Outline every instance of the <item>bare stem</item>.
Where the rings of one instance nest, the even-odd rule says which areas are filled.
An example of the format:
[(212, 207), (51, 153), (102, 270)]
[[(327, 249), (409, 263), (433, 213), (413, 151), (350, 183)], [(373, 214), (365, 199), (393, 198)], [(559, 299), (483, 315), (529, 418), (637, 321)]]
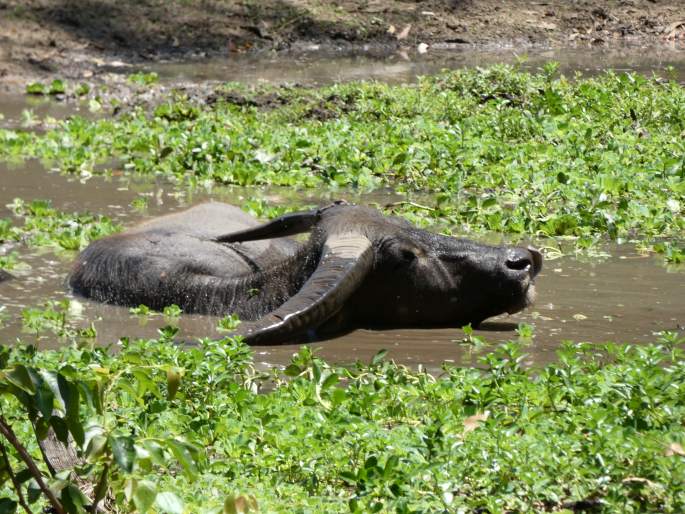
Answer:
[(398, 206), (407, 205), (411, 206), (415, 208), (430, 211), (435, 213), (436, 209), (410, 201), (399, 201), (397, 202), (389, 203), (385, 205), (385, 208), (390, 209)]
[(28, 514), (32, 514), (32, 512), (25, 500), (23, 493), (21, 489), (21, 484), (18, 482), (10, 463), (8, 455), (4, 444), (0, 443), (0, 451), (6, 467), (8, 473), (18, 497), (19, 502), (22, 507)]
[(67, 514), (59, 501), (52, 491), (48, 488), (43, 479), (42, 474), (36, 465), (35, 462), (28, 452), (15, 435), (11, 427), (6, 421), (4, 417), (0, 414), (0, 432), (15, 449), (21, 459), (26, 465), (29, 471), (37, 483), (39, 487), (50, 503), (56, 514)]

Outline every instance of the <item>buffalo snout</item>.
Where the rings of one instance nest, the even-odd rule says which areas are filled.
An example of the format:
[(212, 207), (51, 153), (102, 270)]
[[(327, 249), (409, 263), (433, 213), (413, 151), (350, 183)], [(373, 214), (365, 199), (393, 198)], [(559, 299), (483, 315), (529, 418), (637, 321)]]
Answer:
[(505, 264), (508, 270), (515, 272), (528, 272), (533, 279), (542, 269), (542, 264), (543, 258), (541, 253), (537, 250), (531, 247), (525, 248), (516, 247), (508, 250)]

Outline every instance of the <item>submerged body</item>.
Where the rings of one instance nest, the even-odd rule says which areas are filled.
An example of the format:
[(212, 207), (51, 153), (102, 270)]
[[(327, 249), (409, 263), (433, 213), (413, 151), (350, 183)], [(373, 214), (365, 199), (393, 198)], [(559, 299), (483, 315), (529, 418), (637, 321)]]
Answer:
[[(338, 203), (323, 209), (281, 217), (263, 226), (231, 204), (209, 203), (144, 223), (126, 232), (94, 242), (77, 258), (69, 283), (76, 293), (99, 301), (131, 306), (143, 304), (156, 309), (175, 303), (185, 311), (221, 315), (234, 313), (247, 322), (239, 330), (251, 344), (291, 342), (324, 326), (328, 330), (340, 330), (361, 326), (420, 326), (476, 324), (493, 315), (521, 310), (534, 300), (533, 280), (542, 265), (542, 256), (533, 249), (491, 246), (436, 234), (414, 227), (402, 219), (384, 216), (375, 209)], [(311, 231), (308, 241), (302, 243), (286, 236)]]
[[(128, 306), (145, 305), (157, 310), (176, 303), (183, 311), (218, 315), (236, 313), (243, 319), (254, 319), (278, 306), (295, 293), (304, 280), (304, 272), (301, 282), (274, 276), (268, 277), (269, 289), (255, 275), (274, 264), (282, 263), (292, 258), (303, 245), (289, 238), (284, 238), (243, 243), (217, 243), (214, 238), (258, 225), (257, 221), (235, 206), (218, 203), (206, 203), (182, 212), (160, 217), (139, 225), (125, 232), (93, 242), (79, 257), (70, 278), (70, 284), (76, 293), (98, 301)], [(228, 284), (237, 277), (251, 277), (249, 287), (241, 288), (239, 284)], [(292, 266), (293, 275), (298, 275), (297, 270)]]

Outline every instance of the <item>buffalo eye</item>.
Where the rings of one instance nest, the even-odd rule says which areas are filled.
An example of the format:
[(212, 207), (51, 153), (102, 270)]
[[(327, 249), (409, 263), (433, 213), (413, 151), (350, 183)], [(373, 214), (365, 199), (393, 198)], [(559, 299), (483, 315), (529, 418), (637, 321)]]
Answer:
[(393, 267), (394, 269), (409, 268), (418, 260), (417, 249), (403, 245), (397, 245), (393, 250), (392, 255)]
[(405, 267), (410, 265), (417, 260), (420, 250), (408, 241), (400, 240), (396, 238), (387, 238), (380, 244), (380, 253), (386, 264), (394, 268)]
[(401, 260), (407, 263), (409, 263), (415, 260), (417, 256), (416, 255), (411, 249), (405, 248), (401, 248), (399, 254)]

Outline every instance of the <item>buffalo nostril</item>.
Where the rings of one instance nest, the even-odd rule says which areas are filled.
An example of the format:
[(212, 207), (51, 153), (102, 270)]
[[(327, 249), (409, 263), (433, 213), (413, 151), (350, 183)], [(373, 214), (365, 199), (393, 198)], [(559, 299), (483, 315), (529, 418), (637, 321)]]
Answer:
[(518, 271), (525, 271), (534, 268), (535, 260), (533, 253), (526, 249), (522, 248), (514, 248), (509, 250), (505, 264), (508, 269)]
[(509, 269), (516, 270), (524, 270), (532, 265), (532, 259), (528, 257), (518, 257), (512, 258), (507, 259), (506, 264)]

